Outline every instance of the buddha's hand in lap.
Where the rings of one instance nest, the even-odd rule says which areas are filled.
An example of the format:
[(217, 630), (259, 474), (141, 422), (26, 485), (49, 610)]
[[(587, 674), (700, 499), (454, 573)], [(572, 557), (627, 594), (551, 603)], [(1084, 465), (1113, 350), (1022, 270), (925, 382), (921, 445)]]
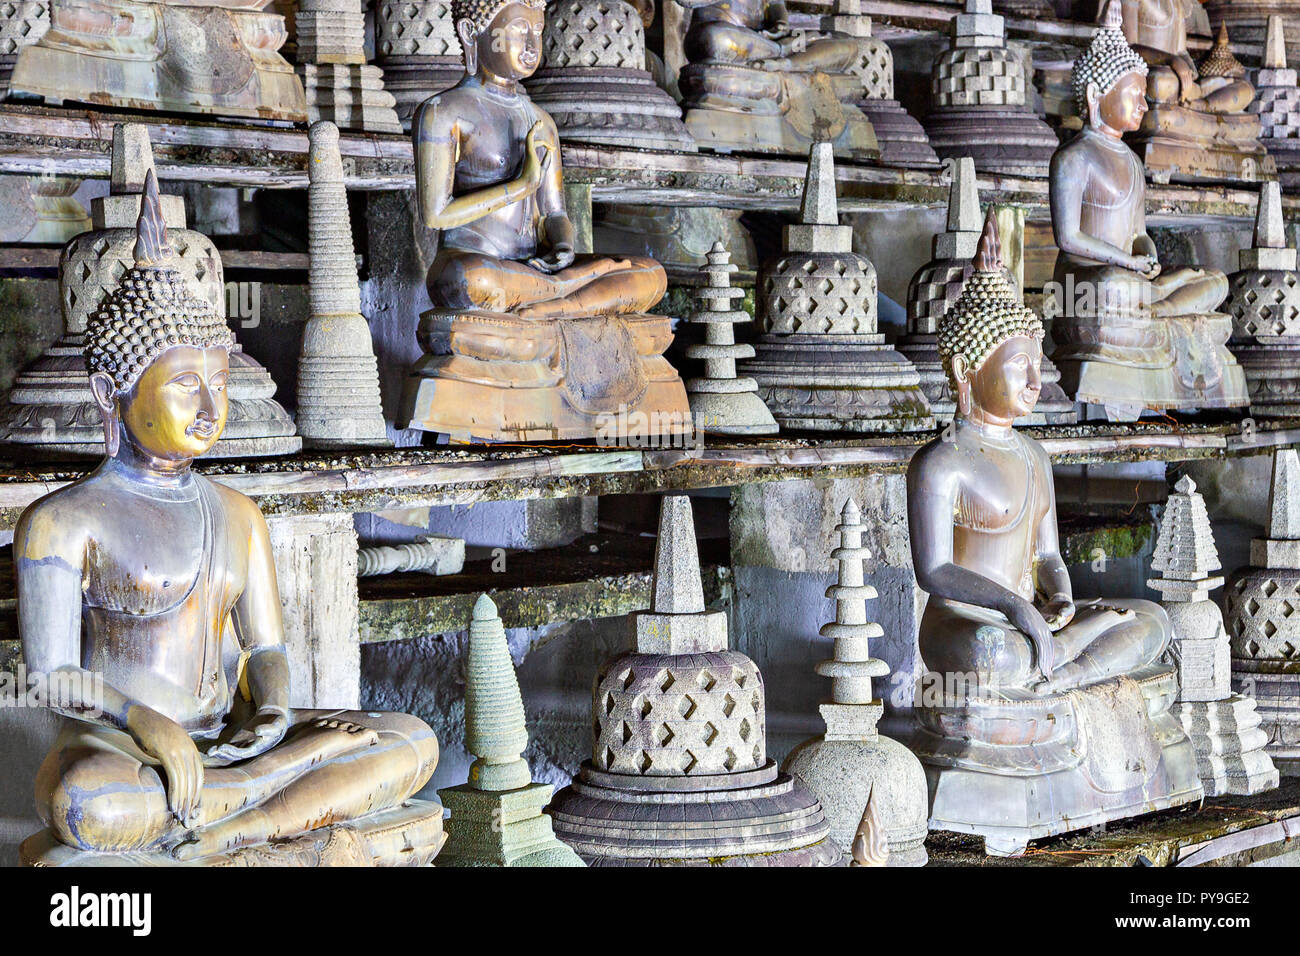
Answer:
[(1004, 607), (1000, 609), (1012, 624), (1030, 639), (1034, 646), (1037, 666), (1043, 681), (1049, 681), (1055, 664), (1055, 648), (1053, 644), (1051, 629), (1043, 614), (1029, 601), (1016, 597)]
[(270, 750), (283, 739), (288, 729), (289, 715), (282, 707), (262, 707), (227, 741), (211, 747), (203, 756), (203, 766), (219, 767), (250, 759)]
[(1056, 632), (1068, 625), (1074, 619), (1076, 612), (1076, 605), (1070, 597), (1058, 597), (1050, 601), (1041, 609), (1041, 613), (1050, 630)]
[(1149, 280), (1155, 279), (1160, 273), (1162, 267), (1156, 256), (1144, 254), (1130, 256), (1129, 267), (1132, 271), (1139, 273)]
[(196, 821), (204, 776), (203, 763), (197, 748), (189, 735), (179, 723), (147, 706), (135, 705), (130, 708), (127, 718), (127, 731), (143, 751), (159, 761), (163, 769), (168, 806), (173, 814), (183, 826), (189, 826)]
[(572, 245), (564, 242), (555, 244), (546, 255), (528, 258), (527, 264), (537, 270), (549, 274), (555, 273), (569, 267), (574, 262), (575, 254)]

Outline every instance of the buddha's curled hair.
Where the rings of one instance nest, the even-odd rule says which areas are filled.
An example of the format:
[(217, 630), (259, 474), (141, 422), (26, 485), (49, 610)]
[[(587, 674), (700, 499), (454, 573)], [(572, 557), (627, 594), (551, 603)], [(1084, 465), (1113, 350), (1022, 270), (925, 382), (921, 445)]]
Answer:
[(511, 2), (519, 2), (522, 6), (545, 10), (545, 0), (450, 0), (451, 11), (453, 22), (469, 18), (478, 33), (484, 31), (499, 12)]
[(224, 319), (209, 301), (192, 293), (173, 263), (174, 253), (167, 241), (155, 174), (151, 169), (146, 178), (134, 255), (135, 265), (126, 271), (119, 282), (88, 320), (83, 352), (89, 373), (104, 372), (112, 377), (119, 392), (129, 391), (150, 364), (167, 349), (184, 344), (202, 349), (217, 347), (232, 351), (236, 341)]
[(1095, 83), (1103, 97), (1125, 76), (1131, 73), (1148, 75), (1148, 66), (1141, 56), (1131, 48), (1122, 30), (1122, 8), (1119, 0), (1109, 0), (1099, 25), (1088, 48), (1074, 63), (1071, 80), (1073, 94), (1081, 114), (1086, 116), (1088, 109), (1086, 91), (1089, 83)]

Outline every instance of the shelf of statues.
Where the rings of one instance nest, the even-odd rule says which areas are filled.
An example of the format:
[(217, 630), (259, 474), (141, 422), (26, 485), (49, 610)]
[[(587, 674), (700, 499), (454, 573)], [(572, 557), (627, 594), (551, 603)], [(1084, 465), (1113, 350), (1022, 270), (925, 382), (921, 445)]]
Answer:
[[(724, 487), (770, 481), (850, 477), (903, 470), (914, 451), (935, 435), (931, 432), (847, 438), (778, 437), (746, 439), (706, 439), (700, 447), (647, 447), (659, 442), (643, 440), (642, 447), (563, 446), (459, 447), (311, 452), (271, 459), (199, 461), (194, 470), (252, 497), (266, 515), (375, 512), (396, 507), (434, 506), (541, 497), (554, 498)], [(1020, 428), (1041, 443), (1056, 464), (1085, 464), (1112, 461), (1175, 461), (1265, 454), (1277, 447), (1300, 446), (1300, 418), (1259, 419), (1248, 425), (1236, 417), (1215, 425), (1161, 420)], [(86, 474), (87, 465), (8, 465), (0, 473), (0, 531), (11, 530), (22, 508), (43, 495)]]

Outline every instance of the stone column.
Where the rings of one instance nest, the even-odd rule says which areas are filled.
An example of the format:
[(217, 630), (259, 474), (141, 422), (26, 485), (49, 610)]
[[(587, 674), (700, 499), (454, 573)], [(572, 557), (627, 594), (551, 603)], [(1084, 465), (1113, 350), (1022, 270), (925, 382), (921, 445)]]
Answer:
[(274, 557), (291, 675), (291, 707), (358, 709), (360, 698), (360, 642), (358, 628), (357, 540), (351, 514), (267, 517)]
[(295, 16), (298, 68), (302, 75), (306, 94), (309, 123), (327, 119), (344, 129), (370, 132), (403, 133), (396, 111), (394, 97), (384, 90), (382, 70), (366, 63), (364, 49), (364, 17), (361, 0), (301, 0)]

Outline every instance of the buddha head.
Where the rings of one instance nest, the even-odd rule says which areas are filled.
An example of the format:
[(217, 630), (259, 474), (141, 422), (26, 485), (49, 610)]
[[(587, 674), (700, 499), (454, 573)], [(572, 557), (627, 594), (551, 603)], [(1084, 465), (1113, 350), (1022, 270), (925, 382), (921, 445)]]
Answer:
[(973, 262), (974, 269), (958, 299), (939, 322), (938, 351), (962, 417), (1008, 425), (1033, 411), (1041, 389), (1040, 367), (1044, 329), (1035, 312), (1021, 305), (1004, 271), (994, 216), (990, 208)]
[(1113, 131), (1118, 135), (1138, 129), (1147, 110), (1146, 93), (1147, 64), (1129, 45), (1122, 31), (1122, 9), (1119, 0), (1110, 0), (1101, 24), (1095, 32), (1088, 50), (1075, 61), (1072, 73), (1072, 89), (1079, 110), (1088, 126)]
[(454, 26), (462, 48), (467, 73), (481, 78), (485, 75), (513, 83), (531, 76), (540, 65), (544, 19), (545, 0), (452, 0), (451, 4)]
[(213, 304), (189, 291), (182, 274), (172, 264), (174, 253), (167, 241), (155, 173), (148, 171), (137, 228), (134, 263), (88, 321), (84, 349), (92, 394), (104, 421), (106, 452), (117, 456), (123, 434), (136, 454), (149, 462), (183, 464), (210, 450), (219, 438), (226, 422), (228, 403), (226, 388), (234, 336)]

